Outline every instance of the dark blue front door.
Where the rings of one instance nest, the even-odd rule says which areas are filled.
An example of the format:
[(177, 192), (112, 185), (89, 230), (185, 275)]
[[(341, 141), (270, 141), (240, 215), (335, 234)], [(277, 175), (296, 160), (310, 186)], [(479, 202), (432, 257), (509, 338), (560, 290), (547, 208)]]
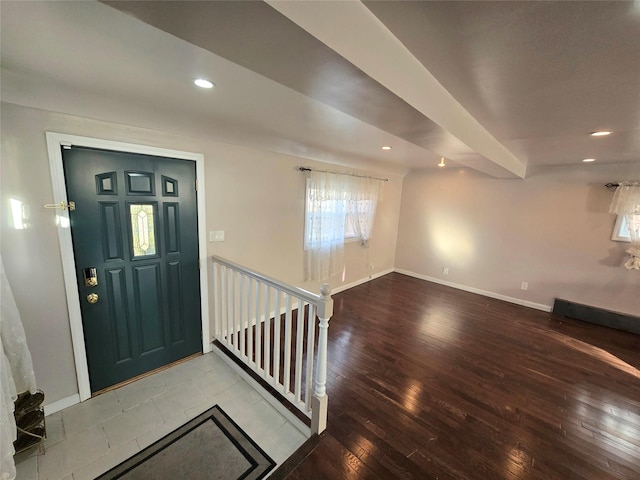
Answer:
[(95, 392), (201, 351), (201, 324), (195, 172), (195, 162), (191, 161), (75, 147), (62, 150), (68, 200), (75, 202), (76, 209), (70, 213), (72, 235), (91, 388)]

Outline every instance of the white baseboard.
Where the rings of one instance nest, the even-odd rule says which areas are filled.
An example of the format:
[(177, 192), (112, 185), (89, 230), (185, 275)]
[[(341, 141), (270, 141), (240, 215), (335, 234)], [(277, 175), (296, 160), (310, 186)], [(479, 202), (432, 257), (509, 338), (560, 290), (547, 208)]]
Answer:
[(79, 394), (75, 394), (64, 398), (44, 405), (45, 417), (55, 413), (77, 404), (80, 403), (80, 398)]
[(331, 294), (340, 293), (354, 287), (361, 285), (370, 281), (388, 274), (394, 272), (393, 268), (389, 269), (386, 269), (370, 276), (356, 281), (351, 283), (339, 286), (334, 289), (332, 289)]
[(531, 308), (547, 312), (552, 312), (552, 306), (528, 301), (476, 288), (443, 280), (435, 277), (431, 277), (407, 270), (395, 268), (394, 271), (402, 274), (439, 284), (488, 297)]

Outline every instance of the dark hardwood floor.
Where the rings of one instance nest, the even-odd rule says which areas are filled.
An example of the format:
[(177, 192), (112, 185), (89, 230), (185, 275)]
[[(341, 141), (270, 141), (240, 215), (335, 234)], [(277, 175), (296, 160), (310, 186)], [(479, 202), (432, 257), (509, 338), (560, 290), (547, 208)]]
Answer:
[(399, 478), (432, 479), (640, 479), (640, 336), (560, 317), (393, 273), (335, 296), (335, 311), (329, 327), (329, 427), (314, 450), (293, 470), (288, 479)]

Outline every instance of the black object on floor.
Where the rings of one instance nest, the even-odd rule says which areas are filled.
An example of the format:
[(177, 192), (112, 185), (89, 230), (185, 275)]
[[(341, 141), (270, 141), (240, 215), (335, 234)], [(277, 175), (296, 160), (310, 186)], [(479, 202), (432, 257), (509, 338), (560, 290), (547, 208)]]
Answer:
[(17, 437), (14, 443), (14, 449), (16, 454), (37, 445), (41, 445), (46, 437), (45, 415), (42, 406), (44, 399), (44, 393), (38, 389), (36, 392), (32, 393), (28, 391), (19, 394), (15, 402), (14, 413), (17, 433)]
[(32, 394), (28, 391), (21, 393), (18, 397), (15, 402), (15, 406), (14, 413), (15, 417), (18, 418), (40, 407), (44, 400), (44, 393), (39, 390)]

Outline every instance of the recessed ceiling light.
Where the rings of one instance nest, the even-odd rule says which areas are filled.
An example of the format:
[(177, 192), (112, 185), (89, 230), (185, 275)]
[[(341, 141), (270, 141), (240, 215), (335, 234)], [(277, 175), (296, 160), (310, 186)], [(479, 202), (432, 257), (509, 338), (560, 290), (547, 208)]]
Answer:
[(382, 146), (382, 148), (381, 146), (382, 150), (390, 150), (393, 148), (390, 146)]
[(208, 89), (213, 88), (214, 84), (211, 82), (207, 80), (202, 78), (199, 78), (194, 80), (195, 85), (202, 88)]
[(595, 131), (590, 133), (591, 136), (599, 137), (600, 136), (606, 136), (611, 134), (612, 132), (613, 131), (608, 131), (602, 130), (604, 131)]
[(588, 163), (593, 162), (597, 159), (593, 158), (586, 158), (582, 160), (583, 162)]

